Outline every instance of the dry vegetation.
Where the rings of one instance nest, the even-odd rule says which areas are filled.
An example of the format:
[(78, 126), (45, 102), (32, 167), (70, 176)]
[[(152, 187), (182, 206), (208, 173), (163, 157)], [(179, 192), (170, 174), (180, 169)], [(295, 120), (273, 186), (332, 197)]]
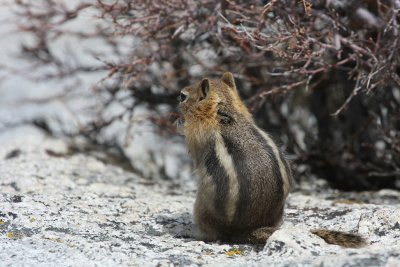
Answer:
[[(107, 75), (92, 88), (95, 93), (101, 96), (102, 102), (97, 104), (97, 113), (93, 120), (80, 123), (76, 132), (95, 143), (107, 143), (102, 137), (102, 132), (119, 120), (133, 121), (136, 108), (145, 106), (154, 112), (146, 120), (158, 125), (161, 133), (172, 134), (177, 92), (184, 86), (198, 80), (203, 75), (218, 76), (227, 69), (235, 73), (241, 93), (260, 124), (275, 135), (294, 157), (297, 174), (314, 173), (326, 178), (335, 186), (344, 189), (374, 189), (384, 187), (400, 188), (400, 28), (400, 0), (361, 0), (243, 1), (183, 0), (87, 1), (73, 7), (65, 7), (62, 1), (50, 0), (31, 1), (27, 0), (16, 0), (20, 21), (18, 29), (35, 37), (35, 42), (22, 45), (22, 55), (36, 67), (50, 70), (36, 78), (61, 80), (82, 74), (107, 71)], [(82, 40), (98, 39), (113, 52), (106, 55), (100, 54), (95, 47), (88, 53), (99, 59), (99, 64), (87, 65), (76, 60), (62, 60), (54, 51), (52, 44), (68, 34)], [(96, 29), (70, 29), (66, 26), (88, 10), (102, 21)], [(130, 51), (122, 51), (121, 46), (125, 37), (133, 37)], [(120, 112), (111, 116), (106, 115), (108, 109), (115, 104), (120, 105)], [(80, 92), (79, 85), (65, 89), (64, 95)], [(135, 124), (133, 122), (126, 132), (127, 137)]]

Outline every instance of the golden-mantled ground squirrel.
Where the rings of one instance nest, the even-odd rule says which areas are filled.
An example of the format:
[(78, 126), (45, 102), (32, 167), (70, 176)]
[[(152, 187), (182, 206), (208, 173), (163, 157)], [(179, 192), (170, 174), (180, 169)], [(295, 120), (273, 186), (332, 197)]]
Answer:
[[(290, 188), (292, 177), (290, 166), (283, 154), (269, 135), (257, 127), (250, 113), (240, 98), (232, 74), (227, 72), (219, 79), (212, 80), (205, 77), (200, 83), (185, 88), (180, 92), (180, 105), (181, 117), (178, 121), (178, 131), (184, 135), (197, 172), (200, 177), (194, 211), (195, 221), (201, 232), (203, 240), (208, 241), (218, 240), (237, 243), (265, 243), (268, 238), (280, 225), (282, 221), (284, 205)], [(365, 240), (358, 236), (335, 231), (320, 229), (311, 232), (321, 237), (328, 243), (340, 245), (346, 247), (359, 247), (365, 244)]]

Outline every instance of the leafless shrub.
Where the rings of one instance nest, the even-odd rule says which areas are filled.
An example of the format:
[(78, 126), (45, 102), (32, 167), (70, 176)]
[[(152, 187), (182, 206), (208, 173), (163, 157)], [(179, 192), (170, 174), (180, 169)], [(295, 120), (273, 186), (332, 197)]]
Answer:
[[(35, 68), (51, 69), (37, 79), (67, 79), (85, 73), (108, 72), (92, 89), (103, 101), (97, 104), (94, 120), (78, 123), (78, 133), (93, 141), (101, 139), (103, 131), (118, 121), (124, 120), (130, 123), (126, 133), (127, 138), (135, 124), (135, 110), (139, 107), (148, 107), (154, 113), (143, 120), (159, 126), (160, 133), (174, 134), (171, 116), (176, 118), (176, 95), (181, 88), (204, 75), (220, 76), (226, 69), (235, 72), (241, 92), (260, 124), (277, 135), (295, 157), (296, 166), (306, 164), (311, 171), (325, 177), (338, 187), (346, 189), (367, 189), (385, 187), (399, 187), (400, 169), (400, 65), (399, 22), (400, 2), (396, 0), (343, 1), (339, 0), (263, 1), (162, 0), (110, 1), (101, 0), (83, 2), (68, 8), (62, 1), (50, 0), (31, 1), (17, 0), (17, 12), (23, 21), (19, 23), (19, 30), (34, 36), (34, 43), (22, 45), (22, 55), (31, 61)], [(52, 45), (67, 34), (81, 40), (99, 39), (111, 52), (100, 54), (95, 47), (85, 52), (100, 60), (97, 64), (88, 65), (69, 54), (70, 60), (64, 60), (57, 56)], [(88, 11), (101, 21), (93, 30), (71, 29), (64, 26)], [(109, 108), (117, 103), (120, 111), (108, 116)], [(128, 51), (121, 49), (127, 38), (132, 46)], [(70, 87), (62, 95), (76, 91)], [(297, 115), (301, 110), (306, 117)]]

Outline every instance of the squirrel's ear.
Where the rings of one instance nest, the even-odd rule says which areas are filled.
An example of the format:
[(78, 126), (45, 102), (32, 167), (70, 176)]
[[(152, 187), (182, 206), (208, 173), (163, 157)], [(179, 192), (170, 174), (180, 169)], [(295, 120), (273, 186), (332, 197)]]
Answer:
[(200, 89), (201, 99), (204, 99), (207, 95), (209, 91), (210, 87), (210, 82), (208, 78), (204, 78), (201, 82), (200, 85)]
[(222, 77), (221, 80), (226, 84), (232, 88), (236, 88), (235, 82), (234, 79), (233, 74), (229, 72), (225, 72)]

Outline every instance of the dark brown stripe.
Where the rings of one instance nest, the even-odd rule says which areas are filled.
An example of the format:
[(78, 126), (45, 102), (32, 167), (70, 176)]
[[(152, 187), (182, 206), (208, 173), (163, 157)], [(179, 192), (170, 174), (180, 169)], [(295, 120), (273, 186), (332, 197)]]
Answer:
[(229, 192), (229, 177), (227, 173), (217, 156), (215, 148), (215, 143), (209, 149), (206, 154), (205, 159), (205, 165), (208, 175), (210, 175), (214, 181), (215, 186), (216, 190), (214, 199), (216, 211), (224, 215), (226, 211), (225, 212), (227, 196)]
[(247, 156), (242, 149), (240, 149), (236, 143), (230, 138), (226, 136), (222, 136), (226, 149), (227, 147), (228, 154), (232, 157), (239, 184), (239, 198), (237, 202), (237, 205), (235, 213), (235, 218), (240, 218), (244, 216), (249, 204), (250, 200), (250, 186), (249, 175), (251, 175), (252, 171), (246, 163), (247, 161)]
[(217, 115), (221, 116), (220, 117), (220, 122), (223, 124), (230, 124), (234, 122), (234, 118), (230, 115), (228, 113), (221, 111), (223, 110), (218, 110)]

